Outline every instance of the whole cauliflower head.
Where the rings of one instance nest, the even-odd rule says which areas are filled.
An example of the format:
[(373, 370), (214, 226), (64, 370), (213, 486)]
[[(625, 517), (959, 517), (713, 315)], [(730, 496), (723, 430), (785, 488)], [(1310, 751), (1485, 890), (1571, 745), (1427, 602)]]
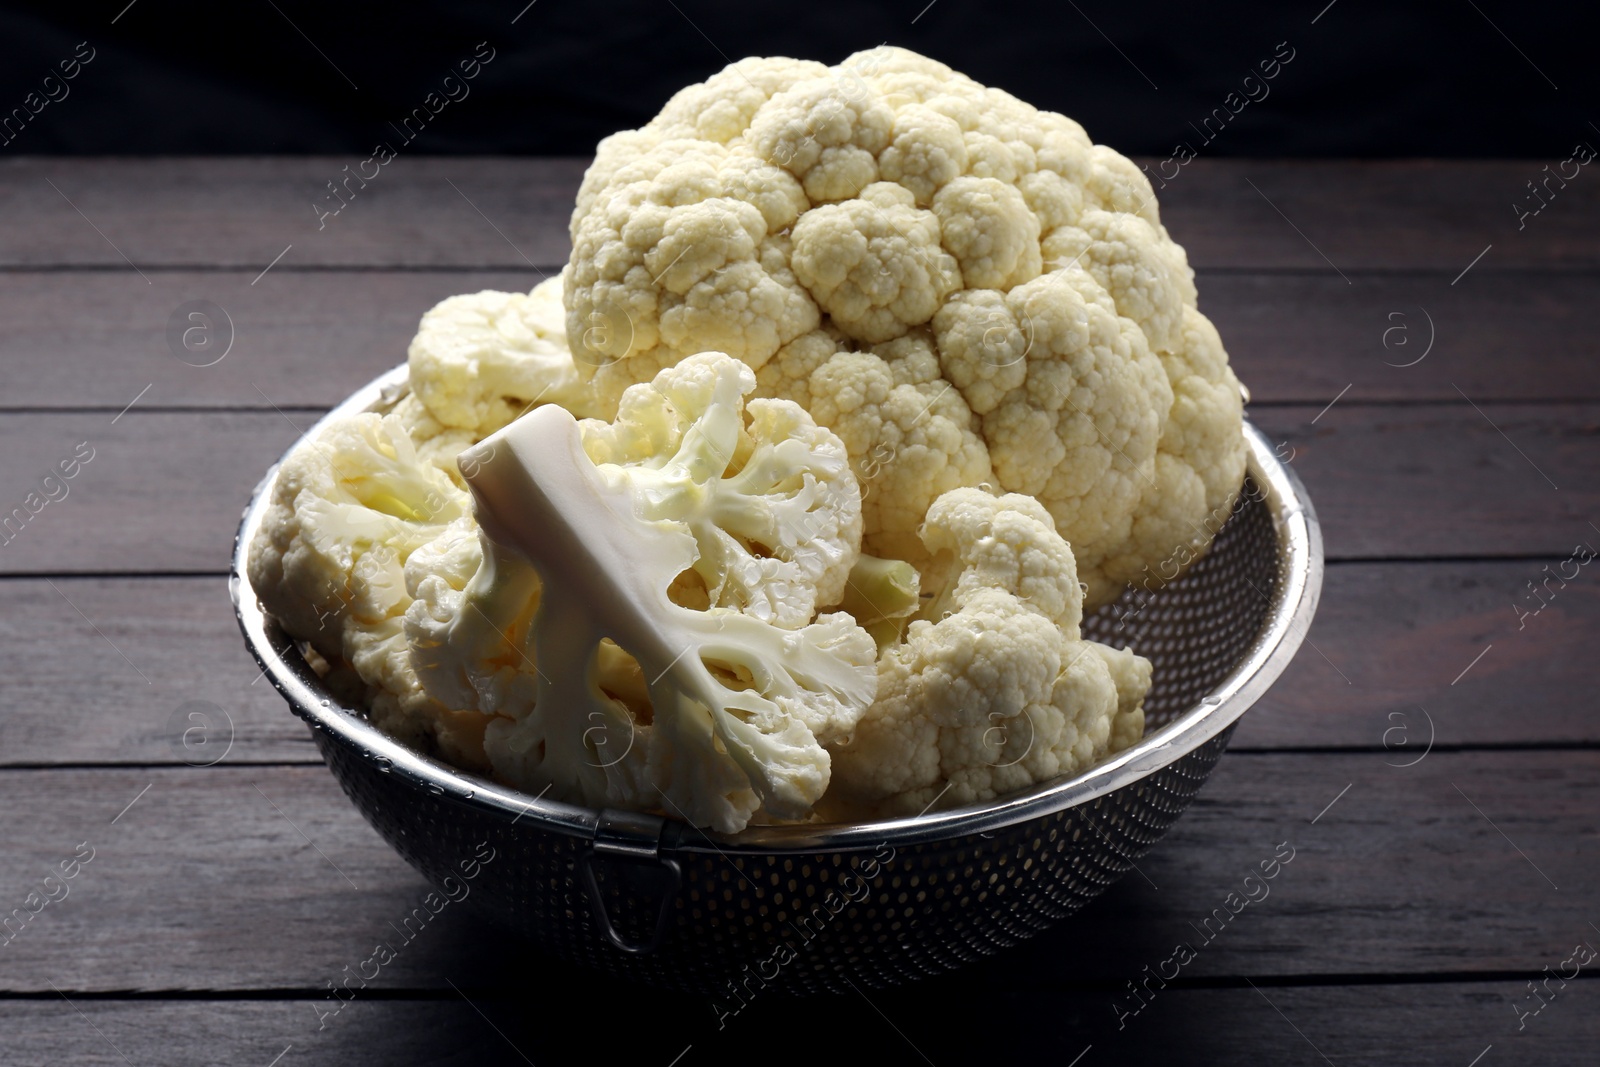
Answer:
[(957, 561), (949, 582), (928, 611), (934, 618), (913, 621), (904, 641), (879, 657), (877, 698), (858, 724), (852, 740), (831, 745), (835, 768), (825, 813), (839, 819), (916, 814), (935, 804), (947, 807), (991, 799), (1055, 777), (1077, 774), (1138, 740), (1143, 733), (1143, 700), (1152, 680), (1149, 660), (1081, 638), (1082, 596), (1072, 550), (1056, 531), (1050, 515), (1032, 497), (963, 488), (942, 495), (930, 510), (923, 536), (930, 551), (950, 551)]
[(932, 558), (915, 533), (931, 503), (948, 489), (985, 484), (1038, 498), (1072, 546), (1093, 608), (1185, 547), (1209, 542), (1202, 519), (1228, 504), (1244, 474), (1238, 389), (1217, 336), (1197, 310), (1192, 270), (1161, 224), (1152, 190), (1137, 165), (1088, 139), (1081, 127), (901, 48), (861, 52), (835, 67), (788, 59), (746, 59), (677, 94), (648, 126), (606, 138), (584, 180), (571, 221), (572, 252), (564, 292), (568, 346), (601, 414), (614, 410), (625, 388), (699, 351), (721, 349), (755, 369), (760, 395), (796, 400), (844, 441), (866, 497), (865, 550), (927, 566)]

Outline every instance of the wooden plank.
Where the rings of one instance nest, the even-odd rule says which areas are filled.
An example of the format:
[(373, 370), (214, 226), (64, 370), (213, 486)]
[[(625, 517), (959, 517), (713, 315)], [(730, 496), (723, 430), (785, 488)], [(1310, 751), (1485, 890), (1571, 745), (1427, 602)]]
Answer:
[(1189, 251), (1192, 265), (1208, 268), (1294, 267), (1338, 277), (1353, 270), (1437, 270), (1449, 281), (1465, 270), (1591, 268), (1600, 260), (1600, 184), (1579, 179), (1559, 189), (1540, 215), (1520, 220), (1514, 204), (1536, 207), (1525, 183), (1544, 179), (1544, 161), (1335, 160), (1216, 160), (1196, 161), (1164, 189), (1156, 188), (1165, 226)]
[[(100, 407), (116, 410), (149, 384), (143, 403), (171, 407), (269, 407), (251, 383), (259, 383), (280, 406), (331, 406), (374, 375), (402, 361), (421, 314), (445, 296), (484, 289), (527, 290), (540, 279), (534, 271), (298, 271), (280, 266), (252, 286), (252, 272), (155, 272), (147, 286), (126, 270), (16, 272), (0, 290), (0, 320), (12, 324), (0, 341), (7, 407)], [(1217, 321), (1238, 374), (1258, 401), (1324, 403), (1349, 385), (1345, 400), (1461, 400), (1456, 387), (1479, 401), (1600, 399), (1595, 337), (1600, 330), (1600, 274), (1523, 275), (1474, 271), (1453, 288), (1435, 274), (1359, 275), (1349, 287), (1339, 278), (1305, 274), (1211, 273), (1199, 278), (1202, 307)], [(184, 351), (181, 361), (167, 338), (168, 325), (180, 304), (208, 299), (228, 313), (215, 336), (220, 356), (231, 320), (234, 347), (212, 367), (191, 366), (214, 358)]]
[[(1600, 512), (1600, 450), (1593, 446), (1600, 410), (1596, 405), (1374, 407), (1340, 402), (1324, 414), (1312, 406), (1258, 407), (1251, 416), (1283, 449), (1307, 484), (1325, 530), (1327, 552), (1332, 558), (1424, 558), (1496, 555), (1545, 555), (1559, 563), (1579, 540), (1600, 536), (1587, 522)], [(0, 551), (0, 573), (99, 571), (223, 571), (240, 511), (269, 464), (315, 419), (307, 412), (142, 412), (137, 408), (120, 417), (108, 413), (23, 413), (0, 418), (0, 451), (7, 459), (0, 477), (0, 515), (24, 503), (43, 477), (85, 441), (96, 451), (59, 503), (47, 503)], [(270, 400), (276, 385), (257, 381)]]
[[(1029, 1061), (1067, 1065), (1091, 1045), (1082, 1065), (1215, 1064), (1370, 1064), (1454, 1067), (1511, 1063), (1589, 1064), (1600, 1023), (1593, 1013), (1600, 1004), (1600, 981), (1570, 982), (1548, 1007), (1519, 1031), (1513, 1003), (1533, 1004), (1524, 980), (1430, 985), (1378, 985), (1159, 991), (1146, 1008), (1119, 1030), (1111, 1000), (1103, 995), (1007, 994), (984, 1004), (998, 1019), (1051, 1019), (1051, 1026), (1028, 1028)], [(958, 1047), (980, 1050), (980, 1036), (970, 1028), (956, 1028)], [(938, 1032), (935, 1000), (925, 1031), (931, 1042)], [(1571, 951), (1571, 943), (1558, 949), (1552, 962), (1557, 964)], [(958, 1010), (952, 996), (948, 1010)]]
[(1438, 745), (1593, 743), (1600, 739), (1600, 726), (1594, 714), (1592, 644), (1600, 623), (1600, 581), (1587, 565), (1564, 588), (1558, 577), (1538, 593), (1549, 602), (1536, 614), (1520, 615), (1539, 606), (1525, 583), (1564, 572), (1559, 560), (1532, 561), (1377, 564), (1335, 564), (1328, 569), (1318, 612), (1308, 639), (1285, 674), (1241, 723), (1231, 744), (1237, 748), (1331, 745), (1380, 747), (1386, 761), (1399, 766), (1419, 757), (1431, 740)]
[[(1231, 755), (1165, 842), (1084, 915), (969, 972), (975, 987), (1024, 991), (1087, 980), (1117, 987), (1168, 957), (1179, 939), (1199, 945), (1185, 977), (1537, 973), (1561, 958), (1592, 920), (1592, 846), (1600, 810), (1600, 752), (1434, 753), (1407, 771), (1385, 766), (1382, 754)], [(0, 985), (8, 992), (151, 990), (318, 989), (356, 961), (423, 897), (424, 884), (360, 817), (321, 768), (231, 768), (0, 771), (0, 809), (9, 813), (0, 843), (0, 902), (18, 902), (82, 841), (96, 850), (62, 901), (48, 905), (10, 941)], [(504, 941), (463, 909), (446, 909), (381, 972), (375, 987), (448, 990), (444, 977), (484, 973)], [(1241, 889), (1242, 879), (1286, 843), (1291, 852), (1264, 896), (1202, 940), (1197, 925)]]
[[(205, 1067), (220, 1063), (263, 1065), (288, 1048), (283, 1063), (386, 1067), (399, 1063), (457, 1064), (481, 1067), (578, 1062), (561, 1055), (586, 1041), (610, 1060), (655, 1064), (705, 1064), (760, 1046), (764, 1060), (793, 1037), (795, 1010), (825, 1009), (827, 1031), (839, 1037), (833, 1056), (846, 1063), (917, 1062), (922, 1050), (936, 1063), (979, 1062), (994, 1055), (999, 1020), (1048, 1020), (1049, 1025), (1021, 1025), (1004, 1031), (1007, 1060), (1066, 1065), (1092, 1045), (1083, 1064), (1210, 1066), (1228, 1063), (1314, 1064), (1320, 1049), (1332, 1062), (1421, 1067), (1464, 1067), (1492, 1044), (1491, 1062), (1586, 1066), (1600, 1032), (1600, 982), (1575, 981), (1519, 1032), (1510, 1004), (1529, 995), (1522, 981), (1209, 990), (1168, 988), (1119, 1032), (1105, 992), (992, 993), (960, 982), (939, 982), (823, 1002), (755, 1001), (721, 1027), (707, 1003), (687, 996), (613, 988), (566, 969), (511, 976), (511, 989), (459, 982), (472, 1000), (354, 1001), (319, 1031), (320, 1001), (143, 1000), (0, 1001), (0, 1052), (13, 1067), (122, 1063), (112, 1045), (134, 1063)], [(596, 1005), (625, 998), (627, 1026), (594, 1017)]]
[[(394, 1067), (397, 1063), (489, 1067), (504, 1064), (525, 1067), (526, 1061), (467, 1003), (461, 1000), (417, 1003), (374, 1002), (351, 1005), (327, 1029), (318, 1031), (317, 1008), (327, 1008), (314, 999), (287, 1001), (135, 1001), (61, 1000), (0, 1002), (0, 1059), (15, 1067), (63, 1063), (103, 1065), (160, 1064), (164, 1067), (213, 1067), (218, 1064), (269, 1065), (337, 1064), (346, 1067)], [(533, 1040), (519, 1014), (485, 1003), (499, 1027), (515, 1031), (521, 1045), (542, 1064), (549, 1064), (548, 1039)], [(576, 1031), (562, 1038), (565, 1048), (582, 1036)]]
[[(43, 157), (9, 159), (0, 170), (0, 213), (13, 222), (0, 237), (0, 266), (224, 266), (259, 271), (292, 243), (284, 262), (300, 265), (542, 267), (563, 262), (568, 250), (566, 226), (586, 160), (576, 159), (436, 158), (410, 156), (397, 159), (348, 202), (339, 215), (321, 220), (314, 204), (334, 205), (326, 183), (342, 177), (352, 158), (176, 158), (61, 160)], [(1157, 191), (1165, 223), (1198, 268), (1299, 268), (1338, 277), (1338, 271), (1420, 269), (1456, 275), (1490, 244), (1495, 246), (1474, 269), (1592, 268), (1600, 264), (1600, 186), (1579, 179), (1558, 190), (1540, 215), (1519, 221), (1514, 202), (1532, 206), (1525, 183), (1544, 177), (1540, 164), (1524, 161), (1282, 161), (1206, 159), (1194, 161)]]
[[(1404, 764), (1426, 750), (1430, 736), (1438, 746), (1567, 744), (1600, 742), (1600, 725), (1594, 716), (1588, 644), (1600, 623), (1600, 585), (1587, 576), (1555, 590), (1551, 603), (1520, 630), (1513, 604), (1542, 566), (1529, 560), (1508, 562), (1341, 564), (1331, 566), (1310, 640), (1268, 695), (1244, 718), (1232, 742), (1235, 750), (1319, 746), (1382, 748), (1389, 763)], [(4, 678), (7, 712), (0, 720), (0, 766), (102, 763), (181, 764), (224, 758), (229, 762), (319, 762), (306, 730), (258, 673), (237, 632), (224, 580), (219, 577), (67, 578), (0, 581), (0, 678)], [(1538, 715), (1510, 715), (1531, 693), (1540, 694)], [(1449, 683), (1491, 642), (1494, 646), (1454, 687)], [(196, 720), (178, 710), (193, 702), (209, 705)]]
[[(488, 289), (527, 291), (541, 279), (535, 272), (299, 272), (279, 268), (252, 285), (249, 272), (156, 272), (148, 286), (124, 269), (11, 274), (0, 293), (0, 317), (14, 326), (0, 342), (0, 366), (4, 366), (6, 407), (99, 407), (117, 411), (148, 386), (140, 404), (167, 407), (238, 407), (271, 410), (268, 400), (282, 407), (331, 407), (369, 379), (403, 362), (422, 315), (446, 296)], [(226, 314), (200, 311), (214, 320), (211, 351), (192, 352), (182, 346), (183, 332), (191, 323), (181, 305), (208, 300)], [(200, 321), (188, 340), (197, 345), (206, 340), (207, 325)], [(180, 342), (175, 348), (167, 333), (176, 316)]]
[[(0, 453), (7, 460), (0, 474), (0, 515), (27, 505), (29, 493), (41, 492), (42, 480), (75, 455), (92, 456), (65, 485), (66, 497), (45, 504), (0, 547), (0, 572), (123, 571), (225, 571), (231, 558), (231, 541), (244, 505), (272, 462), (318, 417), (315, 413), (174, 413), (141, 412), (136, 408), (126, 413), (32, 413), (0, 417)], [(259, 382), (270, 398), (273, 383)]]
[(0, 238), (0, 266), (92, 265), (126, 268), (132, 283), (143, 284), (136, 267), (217, 266), (259, 272), (292, 245), (278, 265), (497, 266), (512, 270), (563, 264), (570, 249), (566, 229), (586, 159), (536, 160), (403, 156), (387, 166), (364, 189), (352, 178), (353, 196), (336, 216), (321, 217), (339, 203), (327, 185), (357, 170), (355, 157), (222, 157), (71, 160), (42, 157), (8, 159), (0, 168), (0, 215), (14, 222)]
[(1281, 451), (1305, 482), (1321, 522), (1328, 556), (1342, 559), (1546, 555), (1553, 564), (1565, 559), (1579, 540), (1600, 547), (1600, 533), (1588, 524), (1600, 511), (1600, 450), (1594, 443), (1600, 429), (1600, 408), (1590, 405), (1517, 406), (1461, 403), (1428, 407), (1365, 407), (1329, 396), (1330, 405), (1255, 408), (1248, 414), (1271, 438), (1290, 446)]
[(5, 679), (5, 715), (0, 717), (0, 764), (19, 765), (107, 762), (162, 764), (269, 761), (321, 762), (307, 729), (258, 671), (239, 634), (224, 577), (180, 578), (12, 580), (0, 583), (0, 676)]
[(1236, 373), (1257, 401), (1324, 403), (1349, 387), (1342, 401), (1462, 400), (1458, 388), (1476, 401), (1577, 400), (1600, 398), (1600, 369), (1595, 338), (1600, 329), (1600, 275), (1481, 273), (1476, 269), (1452, 287), (1440, 276), (1409, 274), (1356, 275), (1349, 286), (1336, 276), (1213, 273), (1199, 277), (1200, 307), (1213, 318), (1227, 346)]

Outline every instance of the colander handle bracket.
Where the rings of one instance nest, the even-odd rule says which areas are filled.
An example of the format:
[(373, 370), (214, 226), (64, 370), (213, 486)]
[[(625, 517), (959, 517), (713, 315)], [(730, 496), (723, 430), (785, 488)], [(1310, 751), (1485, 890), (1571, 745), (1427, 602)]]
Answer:
[[(597, 924), (613, 947), (628, 954), (641, 955), (655, 951), (665, 938), (670, 918), (682, 881), (681, 868), (676, 859), (661, 855), (661, 838), (668, 825), (664, 818), (640, 813), (605, 809), (600, 812), (590, 849), (577, 857), (576, 866)], [(655, 867), (663, 874), (656, 920), (649, 937), (642, 940), (631, 940), (620, 933), (609, 915), (594, 867), (597, 858)]]

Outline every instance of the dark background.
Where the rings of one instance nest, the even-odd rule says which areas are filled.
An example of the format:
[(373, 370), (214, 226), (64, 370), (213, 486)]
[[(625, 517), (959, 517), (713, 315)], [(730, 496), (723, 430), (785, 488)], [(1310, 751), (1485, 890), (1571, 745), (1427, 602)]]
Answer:
[(969, 0), (923, 0), (865, 5), (828, 0), (770, 3), (682, 0), (580, 3), (574, 0), (507, 0), (417, 6), (272, 0), (193, 4), (140, 0), (69, 6), (57, 3), (8, 5), (0, 14), (0, 115), (8, 114), (85, 40), (96, 58), (0, 152), (18, 154), (347, 153), (365, 155), (483, 40), (496, 52), (464, 101), (447, 106), (408, 150), (441, 153), (588, 154), (600, 136), (647, 121), (674, 91), (747, 54), (784, 54), (834, 62), (885, 41), (923, 51), (982, 81), (1078, 119), (1096, 140), (1130, 153), (1165, 155), (1213, 108), (1284, 41), (1296, 57), (1270, 84), (1271, 96), (1247, 107), (1201, 154), (1218, 156), (1557, 157), (1597, 130), (1595, 39), (1581, 6), (1470, 0), (1424, 4), (1313, 0), (1286, 4)]

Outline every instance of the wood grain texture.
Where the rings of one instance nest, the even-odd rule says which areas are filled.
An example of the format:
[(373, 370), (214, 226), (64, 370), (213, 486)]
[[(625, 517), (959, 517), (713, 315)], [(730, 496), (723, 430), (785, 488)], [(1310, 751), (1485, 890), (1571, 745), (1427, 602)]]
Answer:
[[(1409, 763), (1433, 739), (1438, 746), (1571, 744), (1600, 742), (1600, 723), (1593, 714), (1590, 644), (1600, 622), (1600, 583), (1586, 570), (1564, 588), (1552, 582), (1553, 597), (1539, 614), (1519, 619), (1513, 604), (1534, 605), (1525, 583), (1543, 575), (1541, 562), (1336, 564), (1328, 569), (1321, 607), (1301, 655), (1239, 726), (1232, 743), (1234, 750), (1321, 746), (1383, 748), (1390, 763)], [(0, 581), (0, 677), (5, 679), (7, 714), (0, 718), (0, 766), (116, 763), (179, 764), (210, 760), (232, 739), (227, 762), (320, 762), (305, 728), (258, 673), (235, 626), (225, 582), (221, 577), (61, 578)], [(192, 701), (211, 705), (210, 719), (192, 720), (178, 710)], [(1506, 709), (1524, 705), (1536, 693), (1537, 715), (1509, 716)], [(1455, 686), (1449, 683), (1490, 643), (1494, 646)]]
[(1248, 415), (1272, 439), (1290, 446), (1281, 452), (1304, 481), (1323, 527), (1327, 556), (1338, 559), (1548, 555), (1555, 561), (1566, 558), (1576, 542), (1600, 536), (1589, 524), (1600, 511), (1600, 408), (1592, 405), (1446, 405), (1423, 407), (1369, 407), (1338, 402), (1330, 407), (1262, 407)]
[[(446, 296), (489, 289), (527, 291), (541, 279), (533, 272), (296, 271), (277, 268), (252, 286), (249, 272), (172, 272), (152, 274), (150, 286), (125, 271), (22, 272), (9, 277), (0, 293), (0, 315), (13, 326), (0, 344), (7, 407), (102, 407), (117, 411), (148, 385), (140, 405), (163, 407), (238, 407), (271, 410), (269, 401), (283, 407), (332, 407), (374, 376), (404, 362), (422, 314)], [(225, 347), (230, 320), (233, 346), (213, 365), (200, 367), (209, 357), (186, 353), (181, 361), (168, 339), (169, 321), (182, 303), (208, 299), (227, 313), (217, 324), (217, 345)]]
[(0, 717), (0, 765), (95, 763), (193, 764), (226, 758), (235, 763), (273, 760), (321, 763), (306, 726), (292, 714), (250, 657), (236, 624), (225, 578), (219, 577), (19, 580), (0, 581), (0, 677), (5, 679), (6, 714)]
[(1593, 641), (1600, 624), (1600, 576), (1571, 564), (1580, 575), (1564, 585), (1558, 578), (1539, 588), (1547, 606), (1530, 615), (1539, 603), (1526, 584), (1563, 571), (1558, 560), (1542, 561), (1335, 564), (1328, 568), (1318, 612), (1307, 643), (1268, 693), (1241, 722), (1231, 744), (1236, 749), (1330, 745), (1380, 747), (1387, 762), (1399, 766), (1418, 758), (1432, 738), (1435, 745), (1533, 745), (1600, 742), (1600, 725), (1593, 712)]
[(1395, 160), (1336, 163), (1329, 161), (1216, 160), (1156, 190), (1166, 228), (1188, 249), (1193, 266), (1209, 268), (1296, 267), (1337, 277), (1354, 270), (1438, 269), (1447, 283), (1492, 245), (1473, 270), (1588, 268), (1596, 265), (1600, 221), (1600, 184), (1572, 181), (1540, 215), (1520, 221), (1513, 204), (1528, 196), (1526, 182), (1543, 177), (1540, 162)]
[[(746, 1057), (751, 1043), (793, 1030), (796, 1011), (825, 1015), (829, 1062), (843, 1064), (920, 1063), (919, 1050), (935, 1064), (991, 1061), (999, 1044), (1011, 1053), (1026, 1048), (1035, 1061), (1065, 1066), (1092, 1045), (1082, 1064), (1195, 1067), (1243, 1063), (1285, 1064), (1344, 1063), (1381, 1063), (1398, 1067), (1463, 1067), (1493, 1045), (1485, 1062), (1588, 1065), (1600, 1030), (1600, 982), (1575, 981), (1519, 1032), (1510, 1004), (1529, 995), (1520, 981), (1298, 988), (1167, 989), (1118, 1031), (1107, 992), (973, 993), (941, 982), (860, 997), (756, 1000), (721, 1027), (707, 1002), (662, 993), (627, 1000), (627, 1026), (614, 1025), (616, 1008), (578, 975), (545, 972), (528, 975), (513, 989), (489, 989), (465, 979), (452, 999), (353, 1002), (318, 1030), (327, 1002), (310, 999), (271, 1001), (0, 1000), (0, 1027), (12, 1067), (99, 1064), (158, 1063), (171, 1067), (249, 1064), (261, 1067), (286, 1050), (282, 1063), (350, 1067), (501, 1067), (619, 1062), (689, 1067)], [(815, 1063), (815, 1051), (798, 1043), (776, 1042), (761, 1050), (762, 1063)], [(1018, 1034), (1020, 1020), (1048, 1021)]]
[[(1537, 972), (1588, 929), (1587, 891), (1600, 821), (1600, 752), (1434, 753), (1408, 771), (1386, 766), (1381, 755), (1232, 755), (1164, 842), (1089, 910), (1033, 941), (970, 969), (961, 980), (968, 989), (1027, 991), (1084, 981), (1121, 985), (1189, 939), (1199, 950), (1185, 977)], [(0, 808), (8, 815), (0, 856), (0, 901), (15, 905), (81, 841), (96, 849), (64, 900), (48, 905), (8, 943), (0, 992), (48, 992), (51, 983), (78, 990), (190, 990), (315, 989), (371, 953), (372, 945), (420, 900), (426, 886), (364, 822), (322, 768), (235, 767), (0, 771)], [(507, 942), (464, 908), (451, 906), (385, 967), (375, 987), (448, 989), (443, 976), (490, 972)], [(1264, 898), (1223, 923), (1207, 944), (1195, 928), (1285, 842), (1292, 851)]]
[[(1577, 541), (1600, 536), (1588, 523), (1600, 510), (1600, 405), (1489, 405), (1480, 411), (1467, 404), (1405, 409), (1340, 402), (1325, 414), (1310, 406), (1261, 407), (1250, 415), (1283, 449), (1306, 484), (1324, 528), (1328, 556), (1342, 559), (1533, 555), (1564, 559)], [(0, 477), (0, 515), (23, 503), (43, 475), (84, 440), (97, 450), (61, 502), (48, 504), (8, 543), (0, 545), (0, 573), (111, 571), (224, 571), (239, 514), (266, 469), (317, 417), (308, 412), (141, 412), (137, 407), (113, 423), (114, 413), (24, 413), (0, 418), (0, 453), (8, 458)], [(256, 379), (264, 394), (273, 399), (274, 384)]]
[[(225, 571), (231, 558), (231, 543), (242, 510), (269, 467), (319, 416), (307, 412), (191, 413), (140, 412), (137, 408), (127, 413), (27, 413), (0, 418), (0, 453), (7, 461), (0, 473), (0, 515), (22, 506), (56, 465), (86, 442), (94, 455), (67, 484), (66, 498), (46, 504), (0, 547), (0, 572), (121, 571)], [(258, 380), (266, 393), (272, 384)]]
[(363, 188), (352, 180), (354, 195), (336, 216), (320, 217), (337, 204), (326, 183), (342, 179), (354, 159), (325, 157), (150, 158), (144, 159), (60, 160), (40, 157), (9, 159), (0, 170), (0, 214), (19, 223), (0, 239), (0, 266), (92, 265), (122, 268), (141, 285), (136, 267), (202, 266), (261, 271), (291, 244), (280, 265), (542, 267), (563, 264), (569, 251), (566, 225), (587, 160), (399, 157)]
[[(222, 579), (239, 511), (262, 472), (318, 413), (402, 358), (419, 316), (441, 297), (488, 287), (525, 290), (567, 258), (566, 218), (586, 160), (399, 158), (320, 228), (312, 205), (350, 159), (0, 159), (0, 320), (0, 515), (84, 440), (96, 457), (0, 551), (0, 691), (0, 919), (83, 841), (97, 850), (69, 892), (0, 944), (0, 1061), (9, 1064), (572, 1063), (573, 1036), (612, 1059), (683, 1066), (735, 1057), (815, 1062), (814, 1042), (793, 1042), (795, 1011), (823, 1013), (830, 1059), (866, 1063), (1011, 1059), (1057, 1064), (1590, 1063), (1600, 1030), (1600, 984), (1586, 973), (1519, 1032), (1514, 1004), (1581, 939), (1600, 945), (1593, 899), (1600, 765), (1592, 693), (1600, 586), (1587, 566), (1532, 617), (1529, 592), (1580, 543), (1599, 544), (1600, 186), (1578, 179), (1519, 231), (1513, 204), (1540, 170), (1532, 163), (1194, 161), (1159, 194), (1164, 222), (1199, 271), (1200, 295), (1257, 402), (1251, 414), (1307, 482), (1335, 562), (1307, 646), (1236, 732), (1233, 751), (1171, 835), (1090, 909), (1040, 938), (955, 975), (865, 998), (757, 1001), (720, 1030), (709, 1002), (621, 987), (553, 961), (455, 906), (384, 971), (375, 990), (318, 1029), (321, 991), (420, 899), (426, 885), (366, 824), (319, 765), (309, 738), (244, 653)], [(1115, 1024), (1128, 982), (1166, 958), (1284, 840), (1296, 857), (1125, 1030)], [(214, 367), (180, 363), (165, 335), (175, 307), (202, 298), (227, 309), (234, 345)], [(227, 720), (186, 718), (204, 703)]]
[[(0, 290), (0, 320), (10, 325), (0, 340), (0, 366), (6, 407), (101, 407), (118, 410), (148, 385), (142, 404), (163, 407), (269, 407), (254, 382), (280, 406), (331, 407), (368, 379), (403, 361), (421, 314), (444, 297), (487, 289), (526, 291), (541, 279), (534, 271), (306, 271), (280, 266), (252, 285), (253, 272), (156, 272), (148, 285), (126, 269), (14, 273)], [(1350, 287), (1336, 277), (1290, 273), (1209, 273), (1198, 278), (1202, 308), (1217, 322), (1236, 372), (1258, 401), (1323, 404), (1349, 386), (1343, 401), (1461, 400), (1457, 388), (1479, 401), (1600, 399), (1595, 336), (1600, 327), (1600, 274), (1528, 275), (1474, 271), (1454, 287), (1435, 274), (1360, 275)], [(198, 367), (179, 361), (167, 337), (169, 321), (181, 303), (207, 299), (224, 309), (232, 326), (233, 348), (214, 366)], [(225, 344), (227, 323), (219, 323), (217, 344)]]
[(1398, 402), (1441, 401), (1460, 403), (1462, 392), (1479, 403), (1524, 400), (1588, 400), (1600, 397), (1600, 342), (1600, 275), (1479, 271), (1479, 267), (1451, 287), (1446, 277), (1412, 274), (1358, 275), (1347, 286), (1340, 278), (1311, 274), (1204, 274), (1197, 279), (1201, 309), (1215, 320), (1236, 373), (1257, 401), (1325, 403), (1349, 387), (1342, 400)]
[[(351, 158), (9, 159), (0, 170), (0, 212), (13, 223), (0, 238), (0, 266), (219, 266), (259, 271), (291, 243), (285, 262), (301, 265), (526, 267), (560, 265), (568, 253), (566, 227), (586, 159), (398, 158), (355, 194), (337, 216), (321, 219), (316, 208)], [(1288, 268), (1325, 272), (1431, 270), (1453, 277), (1492, 244), (1476, 269), (1593, 268), (1600, 263), (1600, 184), (1575, 180), (1539, 215), (1520, 222), (1512, 204), (1527, 196), (1525, 183), (1543, 175), (1539, 166), (1523, 161), (1332, 161), (1196, 160), (1157, 193), (1164, 222), (1198, 268)]]

